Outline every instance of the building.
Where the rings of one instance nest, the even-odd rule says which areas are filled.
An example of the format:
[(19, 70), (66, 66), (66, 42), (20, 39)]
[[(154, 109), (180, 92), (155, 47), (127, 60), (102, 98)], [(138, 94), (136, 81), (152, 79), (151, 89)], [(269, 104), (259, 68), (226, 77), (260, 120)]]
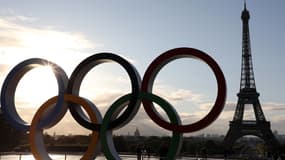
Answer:
[(137, 127), (134, 133), (134, 136), (137, 137), (141, 136), (140, 133), (139, 129)]

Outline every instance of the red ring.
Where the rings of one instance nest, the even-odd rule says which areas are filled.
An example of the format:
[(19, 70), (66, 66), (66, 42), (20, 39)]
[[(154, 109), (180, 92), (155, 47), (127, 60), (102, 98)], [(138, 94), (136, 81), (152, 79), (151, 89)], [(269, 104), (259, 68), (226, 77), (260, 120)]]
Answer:
[(161, 117), (155, 109), (152, 102), (144, 99), (142, 100), (144, 108), (149, 117), (157, 124), (162, 127), (168, 130), (182, 132), (193, 132), (204, 128), (211, 124), (219, 115), (223, 109), (225, 103), (226, 97), (226, 82), (222, 71), (219, 66), (215, 61), (215, 60), (205, 53), (199, 50), (191, 48), (177, 48), (168, 51), (164, 53), (159, 56), (150, 64), (145, 73), (143, 78), (141, 91), (144, 92), (152, 93), (153, 84), (156, 76), (162, 67), (171, 61), (179, 58), (183, 58), (187, 57), (201, 60), (210, 66), (215, 75), (217, 81), (218, 87), (218, 91), (215, 103), (214, 105), (208, 114), (200, 120), (194, 123), (186, 125), (180, 125), (172, 124), (160, 118)]

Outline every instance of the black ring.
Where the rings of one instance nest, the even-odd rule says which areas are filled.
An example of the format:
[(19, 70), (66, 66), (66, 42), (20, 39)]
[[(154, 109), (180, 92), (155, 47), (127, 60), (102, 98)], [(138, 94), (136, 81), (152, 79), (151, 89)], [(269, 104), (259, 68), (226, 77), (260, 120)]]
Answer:
[[(123, 58), (117, 55), (110, 53), (98, 53), (100, 54), (95, 54), (87, 58), (80, 63), (75, 69), (71, 75), (68, 85), (67, 92), (69, 94), (75, 95), (79, 95), (80, 86), (85, 75), (94, 67), (102, 63), (109, 62), (116, 62), (122, 66), (127, 72), (130, 78), (131, 82), (132, 88), (131, 92), (132, 96), (129, 103), (127, 108), (125, 110), (119, 117), (114, 119), (110, 124), (109, 129), (113, 129), (118, 128), (123, 126), (131, 120), (136, 114), (139, 108), (141, 102), (138, 97), (140, 92), (141, 78), (135, 67)], [(89, 129), (99, 131), (101, 124), (97, 124), (91, 123), (82, 110), (81, 107), (73, 107), (78, 104), (69, 103), (69, 109), (72, 115), (77, 122), (84, 127)]]

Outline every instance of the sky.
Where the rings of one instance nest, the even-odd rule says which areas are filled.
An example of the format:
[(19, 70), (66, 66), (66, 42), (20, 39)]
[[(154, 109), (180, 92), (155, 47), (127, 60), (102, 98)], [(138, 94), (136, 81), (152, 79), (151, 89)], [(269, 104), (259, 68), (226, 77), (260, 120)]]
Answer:
[[(240, 83), (242, 24), (240, 17), (244, 5), (242, 0), (231, 1), (227, 0), (182, 0), (178, 1), (162, 0), (155, 1), (151, 0), (139, 1), (128, 0), (118, 1), (102, 1), (92, 0), (78, 1), (56, 0), (42, 1), (31, 0), (27, 1), (0, 0), (0, 86), (13, 67), (24, 60), (35, 57), (49, 60), (61, 66), (66, 72), (69, 77), (75, 67), (84, 59), (96, 53), (107, 52), (117, 54), (125, 58), (134, 65), (142, 77), (148, 66), (154, 59), (164, 52), (173, 48), (186, 47), (195, 48), (203, 51), (210, 55), (221, 66), (227, 82), (227, 100), (223, 111), (215, 122), (208, 127), (197, 132), (185, 135), (210, 134), (226, 134), (230, 121), (233, 117)], [(285, 50), (284, 44), (285, 40), (285, 27), (284, 12), (285, 1), (281, 0), (270, 1), (262, 0), (257, 1), (247, 0), (247, 7), (251, 17), (249, 23), (254, 72), (257, 90), (260, 94), (259, 100), (267, 120), (271, 122), (272, 130), (276, 130), (280, 134), (285, 134), (285, 105), (284, 86)], [(183, 58), (171, 62), (162, 69), (155, 80), (153, 92), (169, 101), (176, 109), (182, 120), (183, 124), (193, 123), (207, 114), (215, 100), (217, 89), (215, 78), (209, 67), (203, 62), (188, 58)], [(130, 92), (130, 81), (125, 71), (116, 63), (103, 63), (91, 70), (84, 79), (80, 88), (80, 95), (92, 101), (99, 109), (103, 116), (108, 107), (118, 98)], [(57, 94), (57, 86), (55, 78), (51, 72), (37, 68), (27, 73), (20, 82), (17, 88), (16, 95), (17, 111), (24, 120), (30, 123), (33, 115), (43, 102)], [(137, 127), (143, 135), (166, 135), (170, 133), (152, 122), (141, 106), (141, 108), (135, 118), (128, 124), (114, 133), (119, 134), (133, 134)], [(68, 114), (55, 126), (46, 132), (60, 134), (85, 134), (91, 132), (79, 126)], [(245, 112), (245, 119), (250, 120), (254, 119), (251, 105)], [(156, 105), (157, 110), (162, 114), (161, 109)]]

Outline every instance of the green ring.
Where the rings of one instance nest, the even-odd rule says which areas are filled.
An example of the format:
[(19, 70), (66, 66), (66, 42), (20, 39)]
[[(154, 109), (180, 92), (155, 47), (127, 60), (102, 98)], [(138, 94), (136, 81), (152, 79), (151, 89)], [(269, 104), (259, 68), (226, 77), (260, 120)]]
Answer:
[[(100, 129), (100, 138), (102, 147), (104, 154), (107, 159), (114, 160), (121, 159), (118, 154), (114, 146), (113, 140), (112, 137), (112, 130), (108, 130), (108, 126), (110, 121), (114, 118), (117, 118), (113, 116), (115, 115), (116, 117), (118, 113), (116, 111), (120, 108), (128, 104), (130, 97), (131, 99), (131, 94), (128, 94), (121, 97), (114, 102), (107, 111), (102, 122), (102, 125)], [(162, 108), (166, 113), (169, 118), (171, 123), (176, 124), (181, 124), (181, 121), (177, 113), (173, 107), (165, 100), (160, 97), (150, 93), (140, 93), (138, 99), (146, 99), (154, 102), (161, 106)], [(182, 139), (183, 134), (178, 132), (173, 131), (172, 136), (167, 154), (167, 159), (175, 159), (178, 152), (180, 151)]]

